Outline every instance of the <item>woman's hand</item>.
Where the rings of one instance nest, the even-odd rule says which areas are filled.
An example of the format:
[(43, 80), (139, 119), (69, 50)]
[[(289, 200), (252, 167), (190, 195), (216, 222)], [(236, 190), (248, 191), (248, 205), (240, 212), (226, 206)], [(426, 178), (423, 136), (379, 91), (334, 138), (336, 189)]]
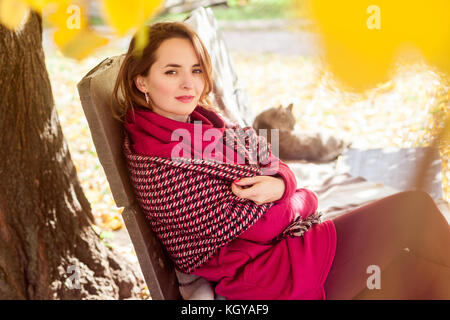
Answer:
[(254, 177), (250, 177), (242, 178), (241, 180), (233, 182), (231, 186), (231, 189), (234, 194), (240, 198), (248, 199), (253, 201), (259, 205), (279, 200), (283, 196), (285, 189), (285, 184), (283, 179), (279, 177), (267, 176), (256, 176)]

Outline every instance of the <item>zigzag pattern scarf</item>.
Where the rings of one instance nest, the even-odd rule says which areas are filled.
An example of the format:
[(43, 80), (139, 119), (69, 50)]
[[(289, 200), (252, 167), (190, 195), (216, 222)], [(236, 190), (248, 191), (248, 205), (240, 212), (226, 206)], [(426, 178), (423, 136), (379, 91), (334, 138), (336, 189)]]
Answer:
[[(133, 153), (130, 147), (129, 137), (125, 131), (124, 150), (132, 184), (141, 208), (178, 270), (188, 274), (209, 260), (217, 251), (249, 228), (272, 207), (273, 203), (258, 205), (251, 200), (239, 198), (232, 193), (230, 185), (234, 180), (263, 174), (271, 171), (269, 160), (279, 160), (274, 157), (270, 158), (270, 146), (263, 137), (257, 135), (251, 127), (242, 128), (237, 125), (225, 130), (222, 141), (231, 148), (245, 160), (244, 164), (227, 163), (210, 159), (168, 158), (153, 156), (144, 156)], [(304, 220), (298, 218), (278, 237), (273, 241), (276, 242), (287, 236), (301, 236), (314, 223), (319, 223), (319, 216), (313, 215)]]

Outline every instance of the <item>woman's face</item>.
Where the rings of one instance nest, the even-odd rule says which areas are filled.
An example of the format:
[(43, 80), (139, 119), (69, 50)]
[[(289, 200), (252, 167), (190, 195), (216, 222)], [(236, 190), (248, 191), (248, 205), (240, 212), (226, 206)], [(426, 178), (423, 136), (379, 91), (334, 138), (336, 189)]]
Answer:
[[(156, 61), (151, 67), (147, 76), (137, 76), (135, 82), (138, 89), (143, 92), (148, 92), (151, 99), (150, 102), (154, 112), (163, 116), (179, 121), (186, 122), (189, 114), (194, 110), (197, 105), (204, 88), (205, 82), (199, 60), (193, 47), (190, 40), (181, 38), (172, 38), (162, 42), (156, 53)], [(176, 99), (185, 96), (189, 96), (193, 98), (189, 99)]]

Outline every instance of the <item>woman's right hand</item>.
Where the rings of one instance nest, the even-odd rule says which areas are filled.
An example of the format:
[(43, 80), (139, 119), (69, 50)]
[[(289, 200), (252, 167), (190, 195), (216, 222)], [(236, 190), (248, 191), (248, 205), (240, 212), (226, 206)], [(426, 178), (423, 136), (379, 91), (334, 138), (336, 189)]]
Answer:
[(238, 197), (247, 199), (251, 200), (258, 205), (273, 202), (279, 200), (283, 196), (285, 189), (285, 184), (283, 179), (279, 177), (267, 176), (255, 176), (253, 177), (246, 177), (232, 183), (231, 188), (232, 192)]

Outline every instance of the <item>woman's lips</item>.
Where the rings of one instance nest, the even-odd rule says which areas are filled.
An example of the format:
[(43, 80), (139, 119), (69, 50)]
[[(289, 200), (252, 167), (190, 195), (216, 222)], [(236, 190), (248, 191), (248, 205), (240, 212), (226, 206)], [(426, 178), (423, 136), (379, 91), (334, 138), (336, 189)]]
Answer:
[(176, 99), (184, 103), (188, 103), (192, 101), (194, 97), (192, 96), (179, 96), (181, 97), (176, 97)]

